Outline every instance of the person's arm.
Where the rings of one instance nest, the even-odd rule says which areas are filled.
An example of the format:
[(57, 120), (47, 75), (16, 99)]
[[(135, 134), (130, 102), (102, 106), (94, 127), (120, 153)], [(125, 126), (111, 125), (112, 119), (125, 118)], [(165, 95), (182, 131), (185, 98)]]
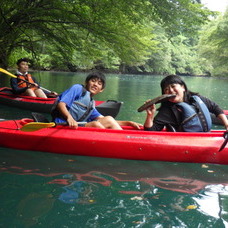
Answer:
[(219, 106), (219, 105), (207, 98), (203, 96), (200, 96), (200, 97), (206, 105), (211, 113), (215, 114), (217, 118), (219, 118), (222, 122), (226, 130), (228, 131), (228, 121), (226, 116), (223, 111)]
[[(113, 124), (116, 124), (117, 123), (121, 126), (131, 126), (136, 129), (141, 129), (140, 127), (144, 126), (143, 125), (132, 121), (125, 121), (115, 120), (113, 117), (113, 122), (114, 120)], [(102, 115), (95, 109), (95, 114), (97, 111), (97, 115), (95, 119), (94, 117), (94, 120), (100, 120), (105, 117)]]
[(220, 114), (216, 117), (220, 119), (225, 127), (226, 131), (228, 131), (228, 120), (225, 114)]
[(155, 105), (151, 106), (148, 110), (147, 108), (147, 114), (146, 119), (144, 123), (144, 130), (149, 131), (161, 131), (163, 130), (165, 126), (170, 125), (174, 127), (176, 130), (177, 126), (177, 119), (173, 112), (173, 111), (169, 103), (165, 103), (167, 104), (162, 105), (159, 108), (157, 113), (156, 114), (157, 109), (156, 109)]
[(216, 117), (218, 117), (218, 115), (223, 113), (223, 111), (219, 106), (218, 104), (208, 98), (204, 97), (205, 96), (197, 95), (200, 97), (207, 107), (209, 111), (210, 112), (214, 114), (215, 114)]
[(35, 77), (31, 76), (33, 81), (34, 81), (34, 84), (31, 84), (28, 86), (29, 88), (34, 87), (40, 88), (40, 86)]
[(143, 125), (139, 123), (137, 123), (133, 121), (121, 121), (117, 120), (117, 123), (121, 126), (132, 126), (134, 128), (139, 130), (139, 128), (140, 130)]
[(20, 94), (25, 92), (28, 88), (29, 87), (24, 87), (22, 88), (18, 87), (18, 83), (17, 78), (11, 78), (10, 81), (11, 88), (13, 89), (13, 93), (16, 94)]
[(57, 105), (57, 109), (58, 109), (61, 115), (67, 122), (70, 127), (74, 128), (78, 128), (78, 125), (77, 121), (75, 121), (71, 114), (69, 112), (66, 106), (66, 103), (63, 102), (59, 102)]
[(147, 128), (145, 129), (152, 128), (155, 115), (156, 109), (156, 107), (154, 103), (153, 105), (146, 110), (147, 114), (146, 119), (144, 123), (144, 127)]

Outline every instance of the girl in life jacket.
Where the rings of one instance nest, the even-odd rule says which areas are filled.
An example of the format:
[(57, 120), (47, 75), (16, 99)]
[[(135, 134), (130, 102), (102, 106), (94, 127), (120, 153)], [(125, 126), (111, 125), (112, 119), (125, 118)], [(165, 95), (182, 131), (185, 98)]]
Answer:
[(156, 131), (161, 131), (165, 126), (169, 130), (174, 131), (197, 132), (206, 132), (211, 130), (211, 120), (210, 113), (214, 114), (220, 119), (224, 125), (226, 130), (228, 131), (228, 121), (226, 116), (223, 111), (216, 103), (205, 97), (200, 95), (200, 94), (189, 91), (185, 83), (179, 76), (175, 75), (169, 75), (162, 80), (160, 86), (161, 86), (162, 94), (173, 94), (176, 96), (174, 98), (170, 98), (169, 100), (162, 103), (155, 116), (156, 108), (155, 104), (151, 106), (146, 110), (147, 114), (146, 119), (144, 125), (145, 130)]
[(35, 78), (32, 77), (31, 74), (28, 74), (29, 64), (28, 59), (26, 58), (21, 58), (23, 59), (19, 59), (17, 62), (18, 69), (16, 74), (17, 78), (11, 78), (11, 86), (15, 94), (20, 94), (28, 96), (36, 97), (47, 98), (46, 94), (44, 93), (42, 89), (39, 88), (39, 84), (37, 83), (36, 82)]

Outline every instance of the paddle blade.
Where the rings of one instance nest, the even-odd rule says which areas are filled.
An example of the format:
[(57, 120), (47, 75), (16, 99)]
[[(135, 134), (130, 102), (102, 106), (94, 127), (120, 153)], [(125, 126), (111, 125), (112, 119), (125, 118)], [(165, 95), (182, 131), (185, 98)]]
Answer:
[(225, 139), (219, 150), (219, 152), (223, 150), (227, 144), (228, 142), (228, 132), (226, 132), (228, 131), (224, 132), (224, 137)]
[(39, 130), (45, 128), (53, 127), (57, 125), (53, 122), (47, 123), (35, 122), (31, 122), (29, 123), (24, 125), (20, 130), (26, 132), (31, 132)]
[(2, 68), (0, 68), (0, 72), (4, 73), (12, 77), (17, 78), (16, 76), (7, 71)]

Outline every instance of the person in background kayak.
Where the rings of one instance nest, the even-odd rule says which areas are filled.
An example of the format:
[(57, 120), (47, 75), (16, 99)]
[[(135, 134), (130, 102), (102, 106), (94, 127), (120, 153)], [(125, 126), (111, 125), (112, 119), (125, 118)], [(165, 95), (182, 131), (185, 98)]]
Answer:
[(85, 82), (85, 86), (80, 84), (76, 84), (71, 87), (65, 91), (60, 95), (58, 99), (58, 103), (55, 109), (52, 113), (53, 118), (55, 123), (60, 123), (67, 122), (70, 127), (78, 129), (78, 122), (88, 122), (84, 125), (87, 127), (105, 128), (122, 130), (121, 126), (132, 126), (137, 129), (140, 129), (140, 124), (130, 121), (116, 121), (113, 117), (109, 116), (104, 116), (99, 113), (95, 107), (95, 103), (92, 97), (104, 91), (106, 80), (105, 75), (99, 72), (93, 72), (87, 76)]
[[(20, 94), (22, 95), (36, 97), (47, 98), (46, 94), (44, 93), (42, 89), (39, 88), (39, 84), (37, 83), (35, 78), (30, 74), (28, 73), (29, 65), (29, 60), (26, 58), (22, 58), (17, 61), (17, 63), (18, 69), (15, 75), (18, 77), (16, 78), (11, 78), (10, 82), (14, 93), (16, 94)], [(29, 82), (25, 82), (19, 79), (22, 79), (27, 81)]]
[(146, 110), (147, 114), (146, 119), (144, 125), (144, 129), (150, 131), (161, 131), (165, 126), (169, 130), (173, 131), (200, 132), (206, 132), (211, 130), (211, 120), (210, 113), (214, 114), (221, 120), (225, 127), (228, 132), (228, 121), (226, 116), (223, 111), (216, 103), (205, 97), (193, 92), (189, 91), (185, 83), (179, 76), (175, 75), (169, 75), (162, 80), (160, 84), (162, 92), (162, 94), (172, 94), (176, 95), (176, 96), (161, 104), (161, 106), (158, 110), (158, 112), (155, 117), (156, 108), (155, 104), (154, 104)]

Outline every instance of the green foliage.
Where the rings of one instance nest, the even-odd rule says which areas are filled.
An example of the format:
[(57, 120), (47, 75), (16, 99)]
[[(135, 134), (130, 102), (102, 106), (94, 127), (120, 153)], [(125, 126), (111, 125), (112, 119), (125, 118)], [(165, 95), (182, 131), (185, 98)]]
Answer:
[(200, 60), (197, 54), (197, 50), (196, 46), (197, 42), (197, 39), (190, 38), (183, 35), (178, 35), (170, 38), (163, 28), (158, 25), (155, 30), (156, 34), (156, 39), (158, 42), (158, 49), (151, 54), (150, 58), (144, 66), (144, 70), (147, 72), (151, 72), (159, 74), (177, 74), (175, 73), (181, 74), (198, 75), (203, 73), (204, 71), (203, 65), (199, 64)]
[(147, 26), (141, 23), (142, 20), (137, 12), (132, 16), (134, 8), (128, 7), (127, 13), (123, 10), (127, 8), (127, 1), (117, 1), (114, 5), (112, 1), (79, 1), (44, 0), (30, 1), (25, 0), (15, 1), (17, 0), (9, 1), (3, 0), (3, 4), (0, 7), (1, 19), (0, 27), (2, 32), (0, 38), (0, 43), (2, 64), (6, 65), (10, 55), (14, 49), (23, 46), (29, 52), (36, 53), (44, 40), (46, 46), (54, 46), (56, 50), (66, 59), (70, 60), (75, 50), (79, 52), (84, 48), (83, 51), (87, 56), (96, 57), (96, 53), (100, 51), (104, 47), (110, 49), (117, 56), (124, 61), (129, 63), (144, 59), (148, 49), (153, 45), (151, 31)]
[(228, 76), (228, 68), (227, 64), (228, 60), (228, 10), (224, 15), (219, 17), (215, 20), (213, 20), (205, 26), (204, 27), (201, 34), (200, 38), (199, 47), (199, 51), (200, 55), (204, 58), (208, 65), (211, 65), (213, 69), (212, 70), (212, 74), (216, 76)]
[[(31, 56), (38, 65), (46, 69), (65, 69), (92, 68), (97, 62), (101, 62), (105, 67), (114, 68), (121, 64), (138, 66), (144, 64), (150, 54), (156, 50), (157, 44), (152, 24), (159, 24), (163, 26), (169, 37), (174, 37), (178, 34), (189, 34), (193, 35), (201, 24), (204, 23), (210, 13), (208, 10), (204, 10), (198, 1), (182, 0), (176, 0), (172, 1), (168, 0), (116, 0), (114, 1), (108, 0), (13, 0), (1, 0), (0, 11), (0, 66), (5, 67), (14, 63), (16, 57)], [(169, 66), (167, 58), (167, 71), (172, 70), (172, 66)]]

